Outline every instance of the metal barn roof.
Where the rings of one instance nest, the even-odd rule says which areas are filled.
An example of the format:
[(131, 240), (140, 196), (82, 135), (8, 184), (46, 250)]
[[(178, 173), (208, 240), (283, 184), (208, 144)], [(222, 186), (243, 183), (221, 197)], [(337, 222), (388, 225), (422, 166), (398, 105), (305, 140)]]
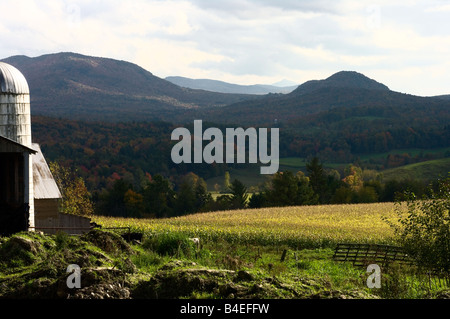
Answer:
[(0, 62), (0, 93), (19, 94), (29, 94), (29, 87), (27, 82), (23, 74), (19, 70), (12, 66), (4, 62)]
[(57, 199), (62, 197), (58, 187), (54, 178), (44, 157), (40, 148), (39, 144), (33, 143), (32, 147), (36, 152), (36, 154), (32, 155), (33, 176), (34, 186), (34, 199)]
[(31, 154), (33, 154), (37, 152), (35, 150), (28, 147), (8, 138), (1, 135), (0, 136), (0, 152), (19, 152), (19, 153), (23, 152), (27, 152)]

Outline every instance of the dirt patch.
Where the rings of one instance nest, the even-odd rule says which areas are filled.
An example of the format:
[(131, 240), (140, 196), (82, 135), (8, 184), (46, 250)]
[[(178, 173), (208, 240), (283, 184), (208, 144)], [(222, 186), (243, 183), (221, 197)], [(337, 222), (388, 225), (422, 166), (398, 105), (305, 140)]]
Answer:
[(91, 243), (98, 247), (102, 250), (108, 253), (121, 253), (132, 254), (133, 251), (130, 245), (119, 235), (111, 232), (94, 229), (81, 237), (81, 239)]
[(130, 292), (128, 288), (116, 283), (107, 283), (105, 284), (101, 284), (80, 289), (75, 291), (74, 293), (67, 296), (67, 299), (130, 299)]

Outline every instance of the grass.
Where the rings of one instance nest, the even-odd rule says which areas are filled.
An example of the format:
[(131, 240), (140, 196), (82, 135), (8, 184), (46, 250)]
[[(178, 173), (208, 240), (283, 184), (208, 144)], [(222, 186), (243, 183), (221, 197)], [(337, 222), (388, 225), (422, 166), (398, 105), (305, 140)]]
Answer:
[[(0, 290), (0, 295), (8, 296), (23, 293), (39, 294), (46, 289), (53, 287), (69, 263), (79, 264), (82, 268), (105, 266), (124, 271), (120, 275), (120, 280), (126, 278), (130, 288), (137, 296), (152, 298), (155, 292), (175, 298), (213, 299), (218, 298), (364, 298), (432, 298), (445, 289), (441, 287), (428, 287), (425, 281), (421, 281), (406, 269), (383, 270), (382, 289), (376, 290), (367, 288), (366, 282), (368, 275), (363, 267), (356, 267), (349, 263), (333, 261), (333, 244), (344, 241), (357, 242), (393, 243), (392, 231), (382, 217), (389, 219), (395, 218), (394, 203), (372, 204), (287, 207), (214, 212), (167, 219), (127, 219), (95, 216), (92, 220), (106, 227), (127, 226), (144, 232), (144, 238), (141, 244), (124, 245), (117, 234), (95, 230), (81, 238), (62, 235), (45, 236), (31, 233), (18, 234), (34, 242), (26, 251), (33, 252), (32, 261), (27, 258), (19, 260), (19, 254), (11, 256), (13, 239), (2, 239), (0, 254), (4, 260), (14, 262), (15, 271), (6, 271), (9, 267), (0, 268), (0, 279), (9, 283)], [(45, 273), (49, 287), (28, 288), (20, 280), (26, 280), (31, 273), (34, 277)], [(189, 237), (200, 237), (200, 246), (194, 245)], [(103, 283), (106, 278), (94, 282)], [(131, 261), (133, 268), (128, 264), (127, 260)]]
[(413, 148), (407, 149), (403, 149), (393, 150), (388, 152), (371, 154), (363, 155), (360, 156), (360, 160), (367, 161), (371, 159), (379, 159), (381, 158), (386, 159), (388, 155), (401, 155), (406, 153), (413, 157), (419, 155), (424, 154), (441, 155), (441, 156), (449, 152), (450, 152), (450, 147), (444, 147), (446, 148), (424, 149)]
[(225, 240), (231, 243), (240, 244), (277, 245), (286, 245), (296, 248), (309, 248), (332, 247), (339, 242), (356, 242), (393, 243), (392, 232), (389, 226), (382, 220), (382, 216), (388, 218), (395, 218), (393, 203), (377, 203), (376, 204), (334, 205), (286, 207), (225, 211), (196, 214), (180, 217), (164, 219), (131, 219), (94, 216), (94, 221), (106, 227), (117, 227), (130, 226), (135, 229), (148, 233), (181, 232), (193, 237), (199, 237), (205, 240)]
[(448, 172), (450, 172), (450, 158), (440, 159), (427, 161), (403, 166), (383, 171), (383, 175), (385, 180), (393, 179), (397, 180), (408, 179), (431, 180), (446, 177)]
[[(338, 298), (342, 296), (349, 298), (383, 298), (388, 299), (429, 298), (441, 291), (445, 291), (446, 287), (430, 287), (426, 278), (417, 276), (411, 269), (391, 267), (383, 270), (382, 289), (369, 289), (366, 284), (368, 275), (363, 267), (358, 268), (349, 263), (336, 262), (332, 259), (334, 245), (339, 242), (360, 242), (395, 244), (392, 230), (383, 219), (393, 220), (396, 216), (393, 203), (287, 207), (226, 211), (197, 214), (169, 219), (147, 220), (95, 217), (97, 223), (110, 227), (127, 225), (145, 232), (150, 238), (159, 237), (163, 239), (190, 237), (200, 237), (201, 247), (196, 253), (180, 254), (174, 256), (191, 262), (195, 260), (196, 267), (214, 269), (246, 270), (257, 282), (273, 282), (266, 287), (276, 285), (278, 298)], [(160, 265), (169, 260), (167, 254), (160, 252), (151, 245), (142, 247), (153, 247), (134, 261), (142, 269), (156, 269)], [(218, 298), (215, 294), (210, 292), (194, 291), (190, 298)], [(280, 258), (286, 250), (285, 260)]]

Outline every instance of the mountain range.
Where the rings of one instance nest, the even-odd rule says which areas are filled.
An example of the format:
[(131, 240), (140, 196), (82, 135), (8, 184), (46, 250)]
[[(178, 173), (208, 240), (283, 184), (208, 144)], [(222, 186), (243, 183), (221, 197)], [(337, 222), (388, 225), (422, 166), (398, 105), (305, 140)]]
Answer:
[(55, 53), (32, 58), (24, 56), (14, 56), (1, 60), (14, 66), (20, 70), (26, 78), (30, 87), (32, 107), (32, 114), (74, 118), (85, 120), (102, 120), (113, 121), (170, 119), (171, 112), (182, 112), (191, 108), (218, 107), (249, 99), (254, 96), (246, 94), (226, 94), (201, 90), (182, 88), (156, 76), (150, 72), (132, 63), (106, 58), (94, 57), (73, 53)]
[[(449, 119), (450, 100), (446, 96), (434, 97), (421, 97), (392, 91), (385, 85), (354, 71), (343, 71), (336, 73), (325, 79), (308, 81), (300, 85), (289, 93), (263, 94), (233, 94), (183, 87), (156, 76), (136, 64), (107, 58), (92, 57), (74, 53), (56, 53), (33, 58), (22, 56), (14, 56), (2, 60), (18, 68), (28, 80), (31, 92), (32, 114), (92, 121), (166, 121), (174, 123), (184, 123), (199, 119), (215, 123), (243, 125), (272, 125), (276, 123), (300, 130), (299, 123), (309, 126), (331, 121), (345, 112), (350, 117), (354, 114), (359, 114), (359, 118), (377, 117), (389, 119), (399, 125), (410, 125), (425, 120), (434, 123), (442, 123)], [(209, 84), (234, 85), (208, 80)]]
[[(450, 156), (450, 96), (422, 97), (392, 91), (385, 85), (354, 71), (341, 71), (324, 79), (307, 81), (288, 93), (252, 94), (222, 93), (179, 86), (157, 76), (133, 63), (72, 53), (56, 53), (38, 57), (14, 56), (1, 60), (16, 66), (25, 76), (30, 85), (33, 121), (33, 137), (42, 147), (48, 159), (77, 167), (91, 189), (100, 189), (110, 184), (119, 176), (133, 176), (136, 183), (147, 175), (160, 173), (169, 176), (180, 176), (191, 171), (204, 178), (222, 175), (229, 168), (218, 165), (175, 165), (170, 159), (172, 129), (181, 125), (191, 127), (194, 119), (202, 119), (205, 126), (228, 127), (251, 126), (280, 128), (280, 158), (306, 158), (317, 155), (321, 161), (335, 163), (354, 163), (365, 156), (365, 168), (383, 169), (429, 159), (426, 150), (431, 150), (441, 158)], [(413, 150), (398, 156), (385, 155), (394, 150)], [(441, 169), (438, 173), (447, 173)]]
[(299, 85), (289, 86), (263, 85), (262, 84), (248, 85), (241, 85), (220, 81), (208, 79), (192, 79), (184, 77), (178, 76), (171, 76), (164, 79), (168, 81), (179, 86), (194, 89), (200, 89), (210, 91), (223, 93), (240, 94), (260, 94), (279, 93), (286, 94), (291, 92), (296, 89)]
[[(274, 123), (291, 123), (303, 118), (311, 119), (311, 115), (315, 114), (316, 118), (322, 116), (329, 117), (330, 112), (335, 113), (336, 109), (351, 110), (360, 114), (360, 117), (385, 114), (389, 113), (399, 121), (403, 121), (406, 126), (409, 120), (418, 117), (430, 118), (440, 113), (444, 117), (434, 119), (439, 122), (448, 118), (450, 107), (450, 100), (439, 97), (423, 97), (400, 93), (391, 90), (385, 85), (377, 82), (355, 71), (341, 71), (323, 80), (314, 80), (306, 82), (289, 94), (267, 95), (263, 98), (237, 102), (218, 109), (209, 109), (199, 110), (197, 113), (213, 122), (232, 123), (241, 123), (247, 125), (270, 125)], [(366, 110), (369, 114), (363, 114), (362, 109)]]

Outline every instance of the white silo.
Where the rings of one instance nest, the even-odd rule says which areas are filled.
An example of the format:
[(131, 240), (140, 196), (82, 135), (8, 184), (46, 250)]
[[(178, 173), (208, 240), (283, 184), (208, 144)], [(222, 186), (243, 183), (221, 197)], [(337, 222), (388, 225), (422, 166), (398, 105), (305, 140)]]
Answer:
[[(32, 148), (31, 129), (30, 100), (30, 95), (28, 83), (22, 73), (14, 67), (6, 63), (0, 62), (0, 134), (4, 141), (11, 141), (30, 149)], [(23, 152), (23, 191), (20, 191), (24, 203), (29, 205), (29, 227), (34, 227), (34, 195), (33, 178), (31, 156), (29, 152)]]

